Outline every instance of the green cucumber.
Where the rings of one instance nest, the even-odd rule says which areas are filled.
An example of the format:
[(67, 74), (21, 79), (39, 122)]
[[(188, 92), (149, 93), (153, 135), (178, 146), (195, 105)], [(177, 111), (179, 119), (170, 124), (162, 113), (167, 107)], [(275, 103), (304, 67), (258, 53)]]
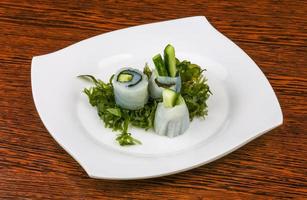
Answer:
[(123, 83), (124, 82), (128, 82), (132, 80), (133, 79), (133, 75), (124, 73), (120, 73), (122, 74), (119, 74), (117, 81), (118, 79), (118, 81)]
[(167, 70), (165, 66), (164, 62), (161, 55), (160, 54), (156, 54), (158, 55), (155, 55), (152, 59), (155, 65), (156, 69), (156, 70), (160, 76), (168, 76)]
[(175, 49), (174, 48), (172, 45), (169, 44), (165, 47), (164, 52), (164, 59), (165, 65), (168, 71), (170, 77), (175, 77), (177, 72), (176, 65)]
[(177, 99), (179, 95), (179, 94), (174, 91), (170, 89), (164, 89), (162, 93), (163, 101), (163, 105), (166, 107), (170, 108), (175, 106)]

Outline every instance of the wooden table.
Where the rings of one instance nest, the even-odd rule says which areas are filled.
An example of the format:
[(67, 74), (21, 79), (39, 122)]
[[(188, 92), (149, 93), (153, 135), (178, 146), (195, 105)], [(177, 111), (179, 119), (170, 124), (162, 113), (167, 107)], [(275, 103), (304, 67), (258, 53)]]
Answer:
[[(223, 1), (215, 1), (207, 2), (198, 0), (186, 2), (180, 1), (110, 1), (72, 1), (68, 2), (19, 1), (2, 0), (0, 4), (1, 49), (0, 64), (0, 199), (94, 199), (98, 198), (113, 199), (263, 199), (268, 197), (279, 199), (287, 197), (307, 198), (307, 61), (307, 25), (306, 21), (307, 5), (300, 1)], [(245, 50), (256, 62), (268, 78), (278, 96), (284, 115), (284, 125), (264, 135), (225, 157), (207, 165), (179, 174), (154, 179), (133, 181), (117, 181), (97, 180), (89, 178), (84, 171), (51, 137), (40, 120), (32, 99), (30, 70), (32, 56), (49, 53), (89, 37), (114, 30), (141, 24), (196, 15), (205, 15), (215, 27)]]

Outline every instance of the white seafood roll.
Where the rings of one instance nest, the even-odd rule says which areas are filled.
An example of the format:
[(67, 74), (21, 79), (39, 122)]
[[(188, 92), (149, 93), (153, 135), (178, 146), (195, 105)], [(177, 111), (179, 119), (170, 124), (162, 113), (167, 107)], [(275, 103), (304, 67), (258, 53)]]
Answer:
[(159, 103), (156, 110), (154, 124), (154, 129), (156, 134), (170, 137), (174, 137), (178, 136), (182, 134), (188, 129), (190, 122), (188, 109), (183, 99), (182, 98), (182, 103), (173, 107), (165, 107), (164, 103)]
[(142, 108), (147, 103), (148, 99), (148, 80), (147, 76), (140, 71), (136, 69), (130, 68), (122, 68), (115, 74), (112, 80), (113, 87), (116, 104), (123, 108), (132, 110), (136, 110)]
[(181, 89), (181, 78), (180, 76), (174, 77), (163, 76), (159, 76), (156, 70), (154, 70), (150, 78), (149, 83), (149, 88), (150, 96), (155, 99), (160, 98), (162, 98), (162, 92), (164, 88), (168, 88), (173, 90), (179, 93)]

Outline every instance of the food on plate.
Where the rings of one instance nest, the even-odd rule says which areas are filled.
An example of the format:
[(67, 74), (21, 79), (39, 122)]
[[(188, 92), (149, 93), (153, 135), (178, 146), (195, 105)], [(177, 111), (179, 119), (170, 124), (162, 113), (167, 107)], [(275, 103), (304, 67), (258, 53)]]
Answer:
[(156, 70), (153, 70), (153, 72), (150, 78), (149, 83), (149, 88), (150, 96), (155, 99), (160, 98), (162, 98), (162, 92), (164, 88), (168, 88), (173, 90), (177, 92), (180, 92), (181, 88), (181, 80), (180, 76), (175, 77), (161, 76), (158, 74)]
[(174, 91), (170, 89), (164, 89), (162, 94), (163, 98), (163, 102), (160, 102), (157, 107), (155, 114), (154, 126), (154, 130), (156, 134), (170, 137), (174, 137), (183, 134), (188, 128), (190, 123), (189, 116), (189, 112), (184, 100), (182, 96)]
[(181, 88), (181, 79), (180, 75), (177, 70), (176, 65), (175, 48), (170, 44), (165, 47), (164, 52), (164, 62), (161, 55), (162, 54), (159, 54), (155, 55), (152, 59), (155, 66), (155, 68), (153, 71), (149, 80), (149, 89), (150, 95), (151, 97), (156, 99), (158, 98), (162, 98), (162, 92), (164, 88), (167, 88), (175, 90), (176, 92), (180, 92)]
[(206, 78), (202, 75), (205, 70), (198, 65), (186, 60), (181, 61), (175, 57), (175, 48), (171, 45), (167, 45), (164, 50), (164, 58), (159, 54), (153, 57), (153, 62), (156, 69), (151, 69), (147, 63), (142, 72), (137, 69), (131, 68), (123, 68), (110, 78), (109, 82), (104, 82), (90, 75), (80, 75), (79, 77), (87, 79), (94, 83), (94, 87), (85, 88), (84, 92), (88, 97), (89, 103), (98, 110), (98, 115), (104, 122), (105, 126), (115, 131), (121, 132), (115, 139), (121, 146), (141, 144), (141, 142), (133, 137), (128, 131), (129, 126), (139, 127), (146, 130), (153, 129), (157, 135), (166, 136), (172, 138), (181, 135), (188, 130), (191, 121), (196, 117), (205, 117), (208, 111), (207, 100), (211, 94)]
[(115, 99), (116, 104), (122, 108), (128, 109), (131, 110), (136, 110), (142, 108), (147, 103), (148, 99), (148, 77), (140, 71), (136, 69), (130, 68), (122, 68), (115, 74), (112, 80), (113, 89), (114, 93)]

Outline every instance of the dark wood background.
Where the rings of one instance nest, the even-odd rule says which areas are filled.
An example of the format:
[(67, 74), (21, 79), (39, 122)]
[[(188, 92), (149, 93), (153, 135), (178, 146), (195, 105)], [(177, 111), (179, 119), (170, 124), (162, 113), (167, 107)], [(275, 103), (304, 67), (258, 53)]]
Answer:
[[(292, 197), (307, 199), (307, 80), (307, 25), (306, 21), (307, 5), (302, 1), (212, 1), (208, 2), (199, 0), (191, 1), (88, 1), (17, 1), (1, 0), (0, 7), (0, 126), (0, 199), (94, 199), (98, 198), (113, 199), (250, 199), (273, 198), (278, 199)], [(205, 15), (212, 24), (246, 51), (260, 67), (268, 78), (278, 96), (284, 115), (284, 124), (229, 155), (210, 164), (179, 174), (154, 179), (133, 181), (118, 181), (96, 180), (89, 178), (83, 170), (50, 136), (39, 118), (32, 99), (30, 73), (32, 56), (49, 53), (86, 38), (110, 31), (141, 24), (190, 16)]]

